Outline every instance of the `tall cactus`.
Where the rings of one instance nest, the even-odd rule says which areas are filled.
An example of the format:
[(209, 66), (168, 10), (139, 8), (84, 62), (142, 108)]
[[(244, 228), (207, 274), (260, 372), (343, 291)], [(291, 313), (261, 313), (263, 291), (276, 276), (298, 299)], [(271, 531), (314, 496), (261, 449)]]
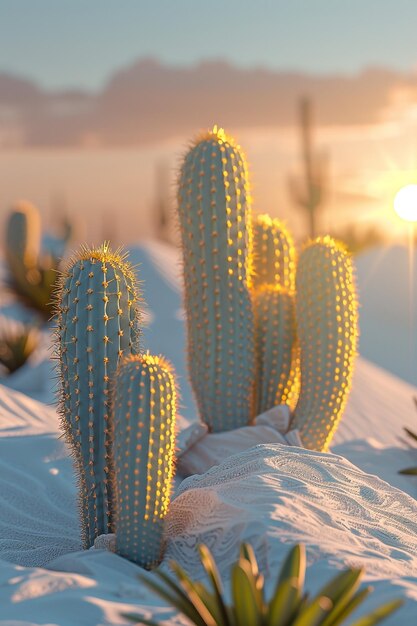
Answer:
[(268, 214), (257, 215), (253, 222), (253, 287), (255, 288), (266, 285), (279, 286), (293, 294), (295, 286), (295, 247), (292, 237), (280, 220), (271, 218)]
[(295, 328), (294, 301), (293, 295), (278, 286), (266, 286), (258, 288), (254, 293), (255, 329), (256, 363), (255, 406), (257, 415), (268, 410), (274, 406), (286, 402), (290, 394), (294, 378), (295, 346), (296, 337)]
[(169, 364), (160, 357), (145, 355), (123, 359), (119, 365), (115, 384), (114, 409), (114, 480), (116, 492), (116, 549), (119, 554), (146, 568), (156, 566), (162, 557), (164, 519), (168, 511), (174, 472), (176, 397), (174, 377)]
[(301, 388), (300, 397), (296, 407), (294, 425), (300, 429), (303, 444), (310, 449), (326, 451), (342, 416), (351, 385), (358, 333), (357, 299), (351, 260), (343, 248), (328, 236), (317, 239), (305, 247), (299, 258), (296, 280), (296, 316), (301, 364)]
[(222, 130), (215, 128), (199, 138), (186, 155), (182, 164), (179, 182), (178, 209), (182, 240), (189, 371), (202, 419), (213, 432), (231, 429), (248, 424), (252, 417), (252, 392), (254, 368), (253, 315), (249, 290), (251, 271), (251, 230), (249, 226), (250, 198), (246, 162), (240, 149)]
[(109, 395), (110, 387), (118, 362), (124, 354), (138, 353), (138, 296), (133, 271), (120, 251), (113, 253), (105, 243), (98, 249), (82, 248), (69, 263), (61, 277), (57, 298), (58, 327), (57, 332), (57, 349), (61, 379), (60, 394), (60, 408), (63, 428), (76, 460), (80, 489), (80, 508), (84, 547), (90, 547), (98, 535), (113, 530), (113, 495), (109, 477), (111, 466), (111, 449)]

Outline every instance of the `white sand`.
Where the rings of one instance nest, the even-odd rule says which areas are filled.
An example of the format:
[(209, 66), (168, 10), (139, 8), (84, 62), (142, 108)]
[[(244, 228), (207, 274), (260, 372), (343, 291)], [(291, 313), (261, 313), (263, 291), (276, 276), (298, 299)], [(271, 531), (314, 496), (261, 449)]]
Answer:
[[(417, 415), (411, 398), (417, 390), (359, 358), (353, 389), (345, 416), (332, 448), (340, 456), (320, 454), (272, 443), (241, 453), (202, 475), (184, 480), (172, 505), (167, 526), (169, 540), (163, 568), (170, 557), (178, 559), (196, 578), (201, 575), (194, 546), (203, 539), (210, 545), (226, 578), (241, 539), (252, 541), (269, 586), (272, 582), (278, 567), (292, 542), (301, 541), (307, 545), (310, 565), (306, 586), (313, 591), (345, 564), (364, 565), (375, 589), (364, 610), (399, 595), (408, 598), (404, 607), (386, 624), (417, 624), (417, 501), (417, 479), (397, 475), (398, 469), (417, 463), (417, 458), (399, 438), (403, 424), (417, 430)], [(6, 387), (0, 387), (0, 625), (31, 624), (81, 626), (127, 623), (119, 616), (122, 611), (140, 611), (161, 621), (173, 613), (136, 581), (138, 567), (106, 551), (81, 551), (76, 506), (76, 492), (71, 460), (59, 436), (58, 419), (54, 409)], [(194, 409), (185, 380), (184, 360), (178, 349), (169, 319), (179, 320), (180, 301), (177, 288), (168, 279), (157, 281), (154, 267), (139, 250), (148, 284), (147, 298), (154, 320), (147, 332), (149, 343), (161, 341), (178, 369), (185, 389), (182, 426), (192, 418)], [(48, 399), (52, 390), (43, 378), (41, 388), (32, 389), (32, 395)], [(166, 251), (154, 249), (151, 256), (158, 257), (157, 272), (163, 271)], [(25, 373), (32, 382), (40, 375), (39, 366)], [(164, 298), (171, 298), (170, 304), (159, 311), (155, 303)], [(169, 618), (167, 624), (182, 623)]]

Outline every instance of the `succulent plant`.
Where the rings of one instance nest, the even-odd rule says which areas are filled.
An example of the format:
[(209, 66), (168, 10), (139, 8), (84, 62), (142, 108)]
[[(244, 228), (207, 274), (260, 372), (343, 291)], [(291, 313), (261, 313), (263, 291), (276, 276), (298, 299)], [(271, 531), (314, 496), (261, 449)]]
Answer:
[(294, 426), (300, 429), (302, 441), (307, 448), (326, 451), (342, 416), (351, 385), (358, 333), (357, 299), (351, 259), (342, 246), (329, 237), (317, 238), (306, 246), (299, 257), (296, 281), (296, 313), (297, 333), (300, 350), (301, 384), (300, 396), (295, 410)]
[[(260, 572), (253, 548), (248, 544), (241, 544), (239, 559), (231, 569), (231, 604), (227, 603), (221, 578), (212, 555), (205, 545), (199, 545), (200, 558), (210, 585), (193, 581), (179, 564), (172, 561), (170, 565), (180, 582), (175, 581), (162, 571), (156, 571), (153, 577), (139, 576), (142, 582), (197, 626), (322, 626), (342, 626), (372, 590), (369, 586), (359, 590), (363, 569), (349, 568), (334, 577), (312, 599), (303, 591), (306, 566), (305, 551), (303, 545), (295, 545), (288, 554), (279, 573), (273, 595), (268, 601), (265, 597), (264, 578)], [(354, 622), (349, 626), (375, 626), (403, 605), (401, 598), (387, 602)], [(148, 626), (158, 626), (156, 622), (137, 615), (125, 614), (125, 619)]]
[(125, 357), (119, 364), (115, 381), (113, 431), (114, 479), (116, 493), (115, 521), (116, 533), (116, 552), (145, 568), (150, 568), (158, 564), (162, 556), (164, 519), (168, 511), (174, 471), (176, 400), (175, 382), (171, 366), (162, 358), (146, 355)]
[(244, 156), (240, 148), (221, 129), (215, 128), (197, 139), (184, 158), (179, 178), (178, 209), (182, 243), (185, 296), (185, 306), (187, 314), (187, 344), (190, 378), (197, 401), (201, 418), (213, 432), (232, 429), (249, 424), (253, 416), (253, 387), (255, 362), (253, 328), (253, 315), (250, 292), (252, 249), (252, 237), (249, 219), (250, 199), (247, 170)]
[(39, 312), (46, 318), (50, 319), (53, 309), (53, 292), (56, 285), (59, 259), (47, 252), (41, 250), (41, 223), (39, 211), (35, 206), (27, 202), (19, 202), (11, 212), (6, 227), (5, 252), (6, 260), (9, 272), (8, 285), (25, 304)]
[(0, 363), (6, 375), (11, 374), (23, 366), (39, 345), (40, 341), (40, 334), (37, 327), (22, 323), (16, 320), (0, 316)]
[(56, 311), (58, 319), (57, 336), (57, 354), (61, 380), (60, 391), (61, 424), (74, 456), (79, 479), (80, 495), (80, 509), (84, 547), (90, 547), (98, 535), (114, 530), (113, 489), (109, 479), (112, 462), (112, 452), (110, 390), (119, 361), (124, 356), (139, 353), (138, 306), (138, 293), (134, 274), (121, 251), (112, 252), (108, 244), (96, 249), (84, 247), (69, 261), (60, 278), (56, 302)]

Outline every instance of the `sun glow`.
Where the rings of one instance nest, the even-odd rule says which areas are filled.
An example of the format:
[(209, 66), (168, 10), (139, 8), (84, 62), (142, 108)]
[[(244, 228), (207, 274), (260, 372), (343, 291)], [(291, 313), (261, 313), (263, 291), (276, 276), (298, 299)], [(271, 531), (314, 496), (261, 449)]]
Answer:
[(395, 196), (394, 201), (394, 209), (398, 216), (404, 220), (411, 222), (417, 222), (417, 184), (409, 184), (400, 189)]

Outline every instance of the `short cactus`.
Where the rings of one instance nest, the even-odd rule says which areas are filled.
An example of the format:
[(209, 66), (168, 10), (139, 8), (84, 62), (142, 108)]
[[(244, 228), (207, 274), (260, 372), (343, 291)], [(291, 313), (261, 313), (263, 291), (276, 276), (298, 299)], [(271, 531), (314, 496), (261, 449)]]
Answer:
[(251, 273), (251, 230), (249, 226), (250, 199), (246, 163), (240, 148), (220, 129), (216, 128), (199, 138), (186, 155), (181, 170), (179, 182), (178, 209), (182, 240), (189, 371), (201, 418), (213, 432), (233, 429), (248, 424), (253, 416), (252, 395), (255, 362), (253, 332), (253, 315), (249, 288)]
[(164, 519), (168, 511), (174, 472), (176, 393), (174, 379), (170, 365), (160, 357), (143, 355), (123, 358), (119, 366), (115, 382), (113, 435), (114, 469), (114, 480), (116, 495), (116, 550), (121, 555), (148, 569), (158, 564), (162, 557)]
[(317, 239), (305, 247), (299, 258), (296, 280), (296, 312), (297, 332), (300, 349), (301, 375), (301, 387), (300, 396), (295, 411), (294, 427), (299, 427), (303, 443), (307, 448), (326, 451), (341, 418), (350, 388), (358, 334), (357, 298), (354, 281), (351, 259), (342, 247), (329, 237)]
[(10, 287), (25, 304), (35, 309), (48, 319), (51, 315), (53, 304), (52, 294), (56, 283), (59, 260), (49, 253), (43, 253), (41, 249), (41, 223), (39, 211), (35, 206), (27, 202), (19, 202), (11, 213), (6, 228), (5, 254), (9, 272), (8, 282)]
[(263, 285), (278, 286), (292, 293), (295, 287), (295, 247), (292, 237), (280, 220), (271, 218), (268, 214), (257, 215), (253, 222), (253, 285), (255, 289)]
[(264, 286), (254, 292), (255, 332), (256, 364), (255, 406), (257, 415), (279, 404), (285, 403), (289, 395), (294, 377), (293, 366), (295, 358), (296, 338), (295, 327), (294, 296), (280, 287)]
[(57, 332), (57, 350), (61, 377), (60, 402), (63, 429), (74, 454), (79, 475), (81, 522), (85, 548), (91, 546), (98, 535), (113, 531), (113, 495), (109, 477), (111, 462), (111, 421), (109, 405), (110, 386), (119, 361), (122, 356), (138, 352), (138, 296), (133, 271), (119, 252), (113, 253), (105, 243), (98, 249), (83, 248), (69, 262), (61, 277), (57, 298), (58, 327)]

